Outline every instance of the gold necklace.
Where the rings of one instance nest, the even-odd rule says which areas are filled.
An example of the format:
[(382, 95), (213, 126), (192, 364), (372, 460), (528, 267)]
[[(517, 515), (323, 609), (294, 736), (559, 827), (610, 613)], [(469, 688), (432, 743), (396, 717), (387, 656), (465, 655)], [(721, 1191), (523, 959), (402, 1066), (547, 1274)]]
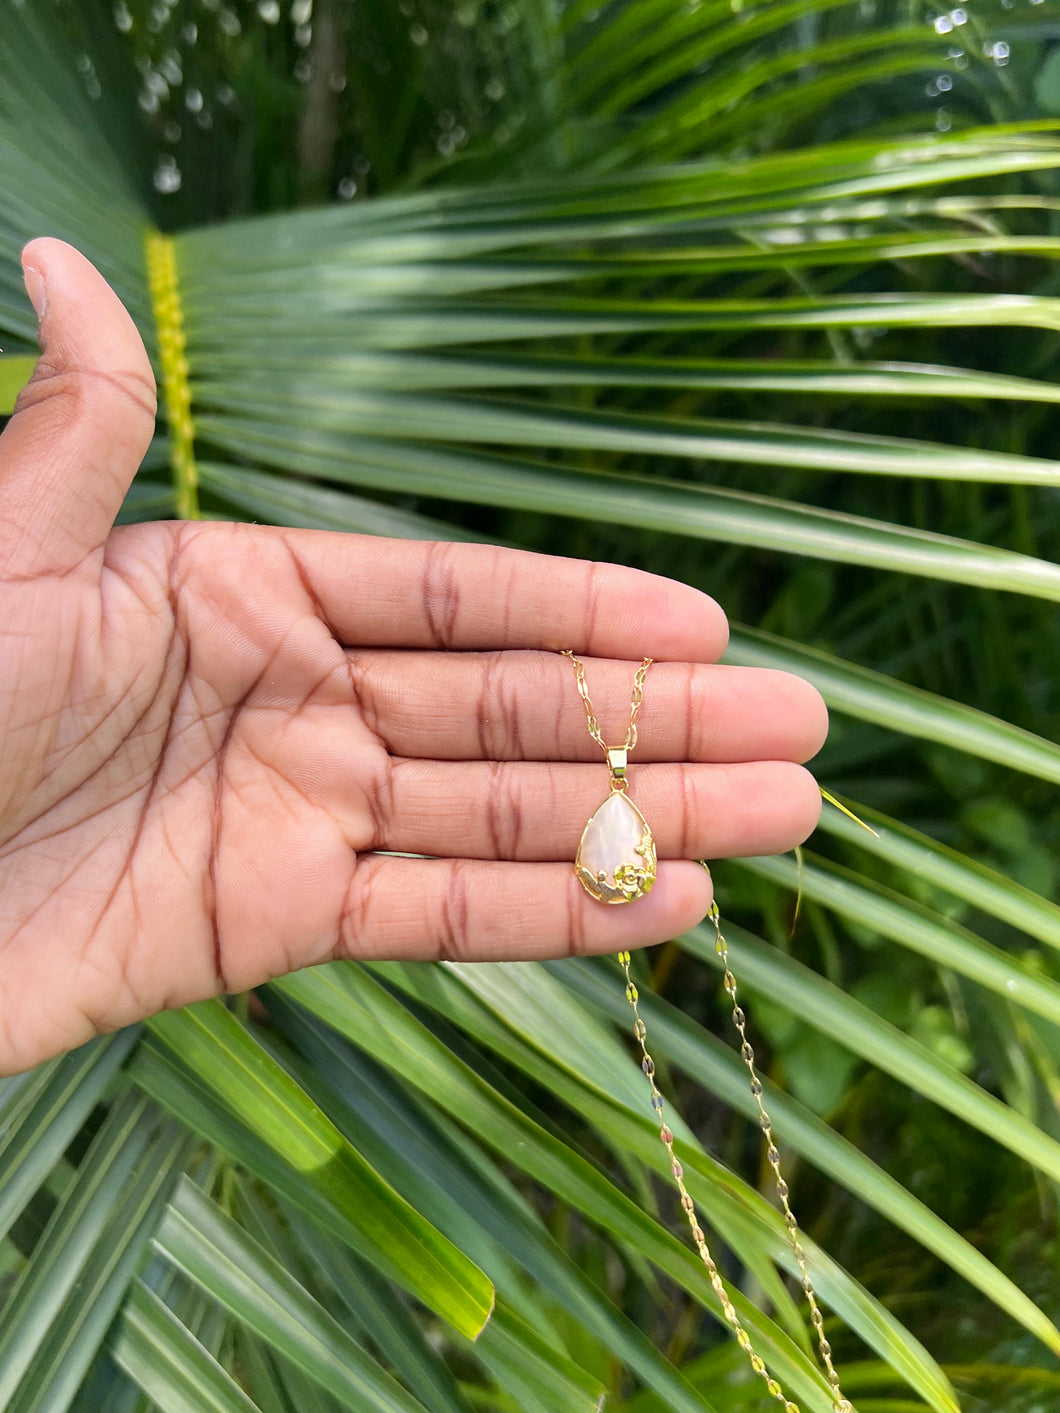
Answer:
[[(573, 662), (590, 734), (608, 757), (612, 791), (586, 824), (575, 863), (578, 878), (594, 899), (616, 903), (631, 902), (649, 892), (656, 878), (656, 851), (649, 827), (627, 794), (626, 757), (637, 741), (637, 717), (643, 698), (644, 682), (653, 659), (645, 658), (634, 676), (630, 721), (624, 748), (609, 748), (604, 740), (589, 697), (583, 665), (571, 650), (562, 650)], [(731, 1001), (733, 1021), (740, 1039), (740, 1052), (748, 1070), (769, 1166), (772, 1170), (789, 1243), (797, 1265), (832, 1398), (833, 1413), (854, 1413), (853, 1405), (844, 1397), (801, 1241), (798, 1224), (790, 1204), (788, 1184), (783, 1177), (772, 1122), (763, 1102), (763, 1089), (746, 1029), (747, 1015), (737, 1000), (737, 986), (715, 901), (707, 914), (716, 934), (715, 948), (723, 966), (723, 986)], [(647, 1048), (647, 1031), (638, 1009), (639, 992), (631, 977), (629, 951), (618, 953), (634, 1018), (633, 1033), (642, 1053), (641, 1067), (649, 1082), (652, 1113), (660, 1124), (660, 1136), (669, 1157), (671, 1173), (690, 1227), (691, 1236), (725, 1316), (751, 1366), (786, 1413), (802, 1413), (798, 1404), (790, 1400), (757, 1351), (731, 1300), (698, 1221), (693, 1199), (685, 1186), (683, 1168), (674, 1150), (674, 1137), (663, 1116), (664, 1102), (655, 1080), (655, 1063)], [(593, 856), (588, 867), (585, 861), (586, 841), (595, 822), (609, 807), (625, 824), (611, 824), (611, 842), (605, 847), (597, 836), (590, 840)], [(636, 843), (636, 826), (623, 815), (614, 800), (633, 813), (644, 831)]]
[(647, 894), (655, 883), (657, 866), (655, 843), (649, 827), (639, 809), (628, 796), (627, 760), (637, 741), (637, 718), (643, 698), (644, 682), (653, 659), (645, 657), (634, 675), (629, 725), (624, 746), (612, 748), (605, 743), (587, 689), (584, 666), (571, 650), (562, 650), (574, 665), (577, 686), (585, 711), (589, 733), (606, 755), (610, 774), (610, 793), (590, 817), (582, 834), (575, 862), (576, 874), (586, 891), (599, 901), (614, 904), (630, 903)]

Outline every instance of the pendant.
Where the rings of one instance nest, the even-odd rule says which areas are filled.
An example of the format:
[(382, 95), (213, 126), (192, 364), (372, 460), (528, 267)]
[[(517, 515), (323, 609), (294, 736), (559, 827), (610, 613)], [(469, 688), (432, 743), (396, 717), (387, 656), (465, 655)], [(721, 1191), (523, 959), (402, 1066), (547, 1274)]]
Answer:
[(575, 862), (576, 873), (584, 888), (597, 900), (611, 904), (629, 903), (646, 895), (655, 882), (657, 863), (655, 844), (647, 822), (625, 792), (624, 780), (613, 781), (613, 789), (590, 818), (583, 831)]

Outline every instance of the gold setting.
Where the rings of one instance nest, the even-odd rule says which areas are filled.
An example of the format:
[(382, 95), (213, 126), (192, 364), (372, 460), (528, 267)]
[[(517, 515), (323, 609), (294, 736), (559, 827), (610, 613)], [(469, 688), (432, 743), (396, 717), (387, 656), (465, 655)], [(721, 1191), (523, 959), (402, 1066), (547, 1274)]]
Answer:
[(613, 788), (601, 808), (616, 794), (621, 795), (629, 809), (633, 811), (643, 826), (640, 840), (633, 848), (635, 859), (625, 860), (613, 871), (611, 882), (605, 869), (594, 873), (583, 865), (582, 852), (586, 837), (599, 809), (590, 818), (583, 832), (575, 862), (576, 873), (584, 888), (597, 900), (609, 904), (623, 904), (635, 901), (647, 894), (655, 883), (657, 870), (657, 851), (650, 828), (634, 802), (629, 798), (624, 787)]

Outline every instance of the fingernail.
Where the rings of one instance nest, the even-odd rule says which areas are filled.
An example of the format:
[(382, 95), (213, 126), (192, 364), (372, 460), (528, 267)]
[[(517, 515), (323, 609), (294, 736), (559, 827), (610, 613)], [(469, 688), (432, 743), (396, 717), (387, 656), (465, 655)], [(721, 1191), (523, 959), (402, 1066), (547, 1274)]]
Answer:
[(42, 273), (35, 267), (27, 264), (23, 269), (24, 281), (27, 293), (36, 314), (39, 322), (44, 318), (47, 303), (45, 282)]

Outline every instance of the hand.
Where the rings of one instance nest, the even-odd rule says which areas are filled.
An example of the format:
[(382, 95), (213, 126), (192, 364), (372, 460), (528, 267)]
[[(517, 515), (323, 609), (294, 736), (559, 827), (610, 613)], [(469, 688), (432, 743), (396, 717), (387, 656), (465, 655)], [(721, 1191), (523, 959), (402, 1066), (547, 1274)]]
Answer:
[[(710, 880), (693, 858), (787, 850), (815, 826), (820, 795), (801, 762), (822, 744), (826, 712), (812, 687), (786, 674), (711, 666), (726, 643), (726, 622), (715, 602), (688, 587), (633, 570), (474, 545), (430, 544), (222, 523), (158, 523), (113, 529), (113, 520), (154, 430), (155, 391), (151, 368), (132, 321), (98, 273), (68, 245), (43, 239), (25, 248), (26, 284), (41, 316), (42, 360), (0, 442), (0, 1071), (12, 1073), (150, 1013), (335, 958), (538, 958), (615, 950), (666, 939), (701, 920), (710, 902)], [(585, 895), (571, 867), (583, 825), (607, 792), (607, 766), (587, 731), (565, 646), (581, 654), (605, 737), (623, 739), (634, 667), (644, 654), (658, 659), (648, 678), (630, 792), (652, 826), (661, 858), (655, 890), (630, 906), (606, 907)], [(433, 855), (432, 859), (388, 858), (378, 850)]]

